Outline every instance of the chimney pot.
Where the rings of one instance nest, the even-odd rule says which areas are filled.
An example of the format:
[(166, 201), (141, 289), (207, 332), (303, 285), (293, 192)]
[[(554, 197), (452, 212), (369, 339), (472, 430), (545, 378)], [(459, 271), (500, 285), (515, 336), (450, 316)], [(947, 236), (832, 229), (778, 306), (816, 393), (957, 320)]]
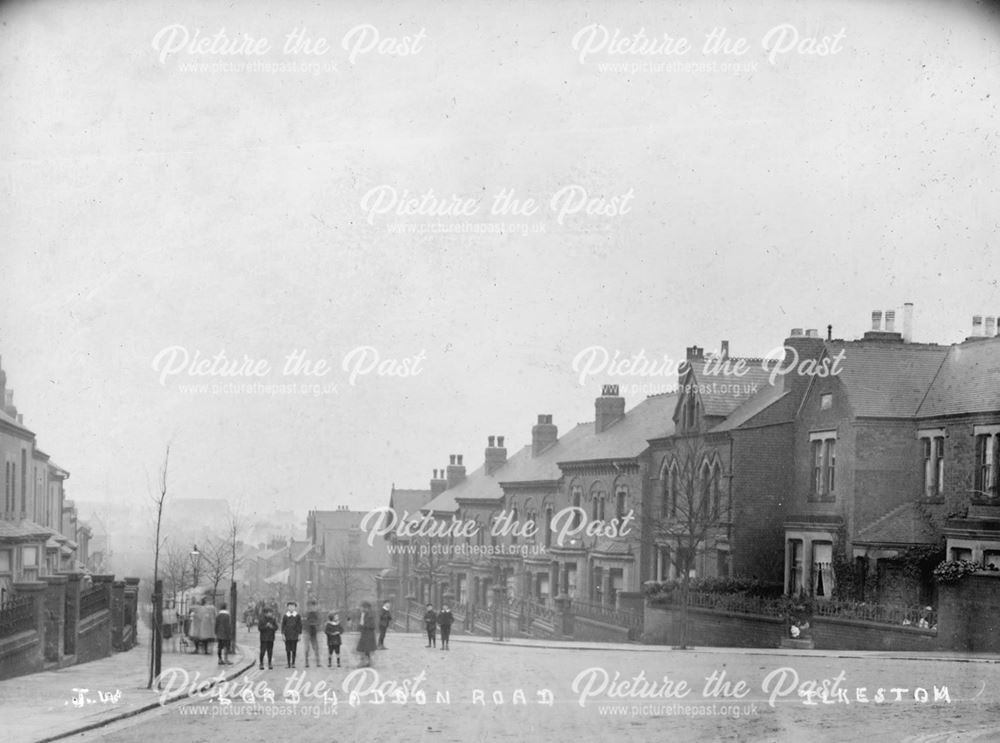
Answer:
[(806, 337), (814, 338), (818, 337), (818, 329), (807, 329), (805, 333)]
[(803, 334), (803, 328), (792, 328), (790, 332), (790, 337), (801, 337)]
[(889, 310), (885, 312), (885, 328), (884, 328), (886, 332), (895, 332), (895, 310)]
[(497, 444), (499, 448), (503, 448), (504, 446), (505, 437), (503, 436), (498, 436), (497, 439)]
[(872, 325), (871, 329), (877, 331), (881, 330), (882, 318), (882, 312), (877, 310), (871, 312)]
[(492, 449), (495, 445), (495, 436), (489, 436), (488, 439), (488, 446)]
[(602, 386), (602, 396), (618, 397), (619, 393), (619, 386), (615, 384), (607, 384)]
[(457, 455), (457, 465), (462, 466), (463, 464), (463, 455)]
[(723, 360), (728, 359), (729, 355), (729, 340), (722, 340), (720, 346), (720, 354)]
[(450, 465), (455, 465), (456, 463), (456, 455), (450, 455), (450, 462), (449, 460)]
[(827, 329), (827, 341), (832, 341), (832, 324), (828, 324)]
[(972, 336), (976, 337), (982, 335), (983, 319), (981, 315), (975, 315), (972, 319)]
[(994, 337), (995, 333), (995, 318), (991, 316), (987, 316), (985, 319), (985, 335), (988, 337)]

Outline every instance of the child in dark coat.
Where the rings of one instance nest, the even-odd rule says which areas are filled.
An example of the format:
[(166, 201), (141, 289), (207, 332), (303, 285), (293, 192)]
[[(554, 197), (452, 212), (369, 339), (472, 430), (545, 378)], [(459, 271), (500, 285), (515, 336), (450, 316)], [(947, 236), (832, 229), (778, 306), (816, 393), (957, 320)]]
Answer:
[(382, 607), (380, 612), (378, 626), (379, 624), (378, 649), (385, 649), (384, 641), (387, 630), (391, 623), (392, 619), (389, 602), (385, 602)]
[(260, 670), (264, 668), (264, 659), (266, 654), (268, 662), (268, 668), (273, 669), (272, 659), (275, 636), (278, 628), (277, 621), (271, 608), (266, 606), (258, 623), (260, 639), (259, 666)]
[(427, 648), (436, 647), (437, 619), (437, 615), (433, 610), (432, 604), (427, 604), (424, 618), (425, 628), (427, 635)]
[(327, 638), (328, 660), (328, 668), (332, 666), (332, 658), (335, 653), (337, 657), (337, 667), (341, 667), (340, 653), (342, 634), (343, 630), (339, 620), (339, 616), (336, 612), (332, 612), (328, 615), (328, 619), (324, 626), (324, 632)]
[(297, 611), (297, 603), (293, 601), (287, 603), (287, 610), (281, 621), (281, 630), (284, 637), (286, 653), (287, 668), (295, 668), (297, 644), (303, 628), (302, 617)]
[(453, 622), (453, 616), (447, 605), (443, 605), (442, 610), (438, 613), (437, 618), (438, 623), (441, 629), (442, 650), (449, 650), (450, 633)]

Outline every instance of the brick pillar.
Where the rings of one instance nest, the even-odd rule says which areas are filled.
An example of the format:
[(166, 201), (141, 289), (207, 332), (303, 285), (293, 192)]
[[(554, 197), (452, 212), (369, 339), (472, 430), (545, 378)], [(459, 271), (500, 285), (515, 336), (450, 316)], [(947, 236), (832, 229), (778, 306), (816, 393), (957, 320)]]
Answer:
[(63, 653), (68, 656), (75, 656), (79, 621), (80, 597), (82, 573), (66, 573), (67, 581), (65, 591)]
[(46, 584), (44, 595), (44, 657), (46, 663), (58, 663), (63, 657), (65, 605), (65, 597), (67, 578), (63, 575), (42, 576), (40, 580)]
[(125, 620), (122, 625), (131, 627), (130, 638), (126, 650), (138, 644), (138, 635), (137, 631), (138, 623), (138, 593), (140, 578), (128, 577), (124, 579), (125, 587), (124, 597), (125, 597)]
[(125, 585), (124, 581), (112, 581), (111, 586), (111, 600), (110, 604), (111, 614), (111, 631), (112, 649), (117, 652), (125, 649), (123, 641), (124, 603), (124, 593)]

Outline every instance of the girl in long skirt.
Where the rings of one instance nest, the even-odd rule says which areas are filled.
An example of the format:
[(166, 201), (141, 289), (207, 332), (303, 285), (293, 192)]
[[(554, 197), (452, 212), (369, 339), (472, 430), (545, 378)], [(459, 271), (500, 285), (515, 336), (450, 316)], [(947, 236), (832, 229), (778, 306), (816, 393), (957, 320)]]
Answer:
[(371, 666), (371, 654), (376, 650), (375, 631), (375, 617), (370, 602), (364, 601), (361, 605), (361, 611), (359, 621), (360, 636), (358, 642), (357, 651), (361, 657), (361, 666)]

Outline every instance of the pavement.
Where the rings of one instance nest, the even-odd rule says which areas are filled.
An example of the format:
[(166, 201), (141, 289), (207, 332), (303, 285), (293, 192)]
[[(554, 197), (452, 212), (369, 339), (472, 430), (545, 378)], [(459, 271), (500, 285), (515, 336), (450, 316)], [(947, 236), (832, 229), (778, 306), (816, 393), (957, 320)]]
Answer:
[[(187, 699), (192, 684), (206, 683), (202, 690), (216, 686), (220, 680), (232, 680), (256, 666), (258, 635), (241, 627), (237, 637), (238, 651), (231, 659), (234, 665), (219, 667), (215, 655), (200, 655), (164, 648), (162, 669), (182, 669), (191, 683), (184, 684), (186, 691), (147, 689), (149, 661), (148, 630), (140, 633), (140, 644), (130, 650), (88, 663), (19, 677), (0, 682), (0, 707), (3, 711), (5, 741), (41, 743), (96, 729)], [(999, 664), (999, 656), (952, 653), (918, 653), (700, 647), (690, 649), (700, 656), (756, 656), (867, 660)], [(532, 649), (538, 651), (567, 651), (583, 657), (596, 653), (618, 656), (624, 652), (638, 658), (643, 654), (676, 657), (677, 650), (669, 647), (627, 643), (559, 642), (519, 638), (499, 642), (488, 637), (457, 634), (452, 637), (452, 647), (462, 656), (461, 649), (488, 646)], [(417, 649), (423, 638), (422, 633), (393, 633), (396, 637)], [(349, 638), (346, 647), (353, 647)]]
[[(161, 702), (161, 690), (146, 688), (149, 680), (149, 628), (139, 627), (139, 644), (129, 650), (87, 663), (12, 678), (0, 682), (0, 707), (3, 711), (2, 727), (4, 743), (38, 743), (52, 741), (109, 724), (187, 698), (188, 692), (168, 693)], [(240, 675), (257, 663), (257, 632), (249, 633), (241, 626), (237, 639), (237, 652), (229, 658), (234, 665), (219, 666), (216, 655), (197, 655), (171, 648), (165, 641), (161, 669), (182, 668), (193, 679), (197, 677), (215, 687), (222, 671), (222, 678), (228, 680)]]

